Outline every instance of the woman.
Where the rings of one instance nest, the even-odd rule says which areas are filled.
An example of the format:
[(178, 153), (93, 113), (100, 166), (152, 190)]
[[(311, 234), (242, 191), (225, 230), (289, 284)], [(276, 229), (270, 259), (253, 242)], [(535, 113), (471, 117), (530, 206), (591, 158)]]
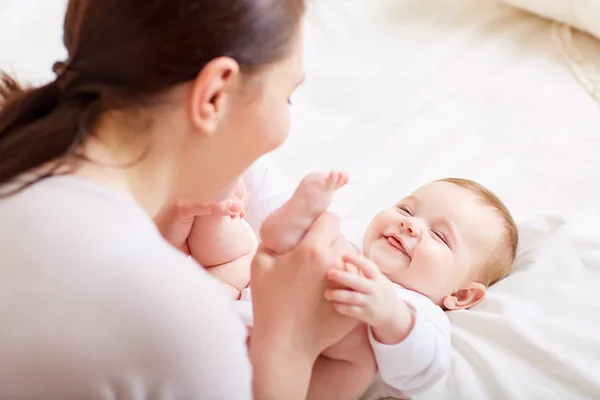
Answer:
[[(344, 247), (336, 217), (326, 214), (316, 221), (299, 247), (277, 258), (259, 249), (252, 265), (255, 321), (249, 352), (245, 347), (246, 332), (218, 284), (185, 256), (187, 236), (194, 216), (211, 212), (228, 212), (227, 199), (236, 180), (259, 156), (283, 144), (289, 128), (288, 97), (303, 78), (300, 28), (304, 7), (302, 0), (70, 0), (65, 23), (65, 40), (69, 53), (68, 61), (57, 69), (57, 79), (40, 88), (25, 90), (4, 76), (0, 117), (0, 230), (0, 319), (0, 399), (236, 399), (305, 398), (309, 389), (316, 394), (328, 381), (320, 372), (318, 354), (353, 330), (355, 323), (336, 314), (323, 300), (325, 271), (339, 264)], [(150, 217), (155, 216), (160, 232)]]

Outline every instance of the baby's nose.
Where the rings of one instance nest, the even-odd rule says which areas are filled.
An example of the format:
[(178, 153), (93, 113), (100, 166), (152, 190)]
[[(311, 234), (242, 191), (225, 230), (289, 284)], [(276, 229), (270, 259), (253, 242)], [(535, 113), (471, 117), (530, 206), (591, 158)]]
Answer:
[(422, 230), (420, 226), (421, 225), (417, 223), (414, 218), (408, 218), (400, 222), (401, 227), (404, 229), (407, 234), (414, 237), (418, 237), (420, 234)]

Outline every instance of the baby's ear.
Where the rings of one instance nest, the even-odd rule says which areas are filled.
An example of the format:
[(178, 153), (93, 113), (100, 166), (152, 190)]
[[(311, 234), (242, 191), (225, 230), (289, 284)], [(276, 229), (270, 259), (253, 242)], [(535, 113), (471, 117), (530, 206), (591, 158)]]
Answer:
[(478, 282), (469, 282), (461, 287), (460, 289), (444, 298), (442, 303), (447, 310), (452, 310), (467, 309), (472, 307), (479, 303), (484, 298), (486, 291), (486, 286)]

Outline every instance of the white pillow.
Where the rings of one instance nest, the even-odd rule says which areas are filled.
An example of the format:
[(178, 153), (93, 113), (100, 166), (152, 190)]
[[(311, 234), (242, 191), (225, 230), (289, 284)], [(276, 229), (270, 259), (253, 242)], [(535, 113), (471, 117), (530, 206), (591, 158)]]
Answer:
[(600, 0), (502, 0), (506, 3), (550, 19), (571, 25), (574, 27), (589, 33), (600, 38)]
[(552, 36), (558, 47), (559, 53), (577, 81), (593, 99), (600, 103), (600, 76), (593, 62), (587, 59), (585, 51), (581, 49), (581, 41), (577, 41), (573, 34), (571, 27), (584, 31), (600, 39), (600, 0), (502, 0), (503, 2), (557, 22), (552, 27)]

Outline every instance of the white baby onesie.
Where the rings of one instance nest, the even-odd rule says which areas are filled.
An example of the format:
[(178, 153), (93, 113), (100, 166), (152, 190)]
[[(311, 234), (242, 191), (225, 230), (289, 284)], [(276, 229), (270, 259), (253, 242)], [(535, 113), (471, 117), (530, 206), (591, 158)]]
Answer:
[(400, 343), (393, 345), (387, 345), (377, 342), (369, 329), (369, 338), (375, 355), (379, 370), (379, 375), (376, 381), (360, 399), (364, 400), (379, 399), (383, 397), (403, 395), (408, 396), (413, 396), (430, 388), (442, 378), (448, 370), (451, 358), (451, 324), (443, 310), (424, 295), (394, 284), (398, 297), (407, 302), (413, 310), (415, 317), (415, 324), (410, 334)]
[[(406, 339), (396, 345), (387, 345), (379, 343), (369, 330), (369, 339), (375, 355), (379, 370), (379, 377), (361, 398), (365, 400), (378, 399), (382, 397), (404, 395), (412, 396), (426, 390), (435, 384), (444, 376), (448, 369), (451, 356), (451, 345), (450, 340), (451, 326), (448, 318), (441, 308), (433, 303), (430, 299), (423, 295), (394, 284), (398, 297), (407, 302), (415, 314), (415, 323), (413, 329)], [(251, 298), (251, 291), (248, 287), (242, 292), (241, 299), (235, 302), (235, 308), (247, 326), (251, 327), (253, 323)]]

